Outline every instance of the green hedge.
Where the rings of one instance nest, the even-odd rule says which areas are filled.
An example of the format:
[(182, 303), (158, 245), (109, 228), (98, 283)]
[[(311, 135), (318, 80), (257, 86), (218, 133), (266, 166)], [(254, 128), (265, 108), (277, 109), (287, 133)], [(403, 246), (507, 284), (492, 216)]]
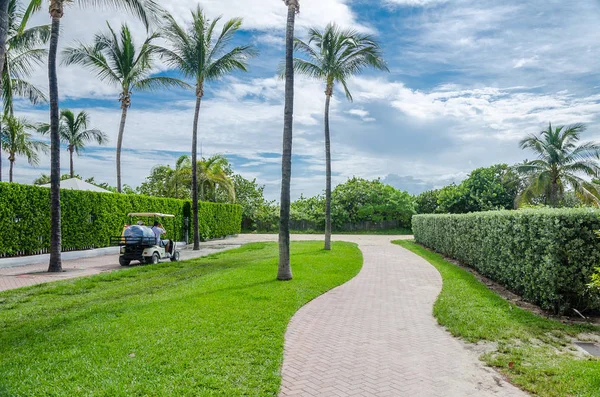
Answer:
[(412, 223), (416, 241), (444, 255), (476, 269), (482, 274), (498, 282), (527, 300), (555, 313), (564, 313), (573, 307), (580, 310), (600, 308), (600, 302), (587, 286), (590, 281), (594, 268), (600, 264), (600, 246), (594, 231), (600, 229), (600, 211), (589, 209), (532, 209), (530, 210), (485, 212), (460, 215), (419, 215), (414, 217)]
[[(144, 196), (61, 190), (62, 214), (62, 246), (64, 251), (104, 247), (108, 246), (110, 237), (120, 235), (124, 224), (129, 222), (128, 213), (135, 212), (156, 212), (174, 214), (176, 218), (164, 220), (164, 225), (168, 232), (168, 237), (177, 241), (184, 241), (188, 226), (188, 236), (192, 240), (191, 202), (182, 200), (158, 198)], [(50, 239), (50, 189), (16, 184), (0, 183), (0, 256), (25, 255), (45, 252), (49, 249)], [(241, 207), (237, 205), (206, 203), (199, 203), (200, 234), (203, 239), (215, 238), (239, 233), (241, 228)]]

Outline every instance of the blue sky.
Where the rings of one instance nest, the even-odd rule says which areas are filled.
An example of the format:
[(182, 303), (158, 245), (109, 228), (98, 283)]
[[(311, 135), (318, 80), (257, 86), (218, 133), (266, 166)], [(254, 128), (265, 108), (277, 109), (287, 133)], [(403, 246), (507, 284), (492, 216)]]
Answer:
[[(380, 178), (397, 187), (414, 193), (463, 179), (474, 168), (502, 162), (515, 163), (531, 156), (518, 148), (518, 142), (524, 135), (542, 130), (550, 121), (557, 124), (584, 122), (590, 127), (583, 139), (600, 141), (600, 26), (600, 3), (595, 0), (564, 1), (418, 0), (302, 0), (296, 35), (302, 37), (310, 26), (323, 27), (330, 21), (375, 35), (382, 44), (391, 73), (369, 71), (349, 82), (355, 101), (348, 104), (341, 91), (336, 91), (332, 105), (333, 183), (340, 183), (353, 176)], [(205, 155), (224, 153), (230, 158), (236, 171), (265, 185), (268, 198), (275, 199), (279, 196), (280, 160), (283, 113), (283, 82), (275, 76), (282, 57), (286, 9), (281, 0), (204, 0), (199, 2), (209, 16), (244, 17), (244, 29), (238, 40), (253, 43), (260, 51), (248, 74), (238, 74), (207, 87), (200, 118), (200, 138)], [(156, 164), (173, 164), (177, 157), (190, 151), (194, 96), (190, 91), (174, 90), (134, 94), (124, 139), (123, 174), (125, 183), (137, 187)], [(76, 173), (115, 185), (114, 150), (120, 114), (117, 89), (100, 82), (89, 72), (78, 67), (61, 67), (59, 78), (62, 107), (89, 110), (93, 125), (110, 135), (108, 147), (92, 147), (75, 161)], [(318, 82), (298, 78), (296, 90), (293, 196), (319, 194), (324, 188), (324, 156), (322, 122), (324, 87)], [(71, 45), (75, 39), (87, 41), (109, 21), (115, 26), (127, 20), (139, 41), (145, 39), (145, 30), (135, 19), (120, 12), (73, 9), (64, 13), (62, 46)], [(29, 183), (43, 172), (48, 173), (49, 158), (43, 156), (40, 168), (31, 168), (19, 157), (14, 174), (18, 182)], [(170, 0), (165, 7), (182, 22), (188, 19), (190, 9), (199, 3), (195, 0)], [(36, 121), (47, 121), (47, 109), (19, 102), (18, 113)], [(48, 87), (43, 66), (31, 79), (42, 87)], [(68, 170), (67, 151), (63, 151), (63, 169)], [(41, 13), (34, 22), (46, 23), (46, 15)], [(174, 73), (157, 64), (157, 73)]]

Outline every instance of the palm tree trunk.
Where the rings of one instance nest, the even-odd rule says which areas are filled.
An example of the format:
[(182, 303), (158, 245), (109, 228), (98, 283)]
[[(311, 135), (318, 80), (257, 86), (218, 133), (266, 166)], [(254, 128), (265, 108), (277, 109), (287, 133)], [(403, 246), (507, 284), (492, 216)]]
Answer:
[(122, 192), (121, 171), (121, 155), (123, 138), (126, 122), (128, 109), (130, 105), (130, 95), (128, 92), (124, 92), (121, 96), (122, 110), (122, 114), (119, 129), (116, 158), (117, 176), (117, 190), (120, 194)]
[(279, 262), (277, 279), (283, 281), (292, 279), (292, 273), (290, 261), (290, 233), (289, 229), (290, 215), (291, 193), (292, 154), (293, 132), (294, 88), (293, 52), (295, 19), (298, 4), (296, 0), (289, 0), (288, 5), (288, 10), (286, 34), (286, 61), (285, 74), (286, 78), (283, 141), (282, 166), (282, 177), (280, 207), (279, 244)]
[(70, 156), (70, 178), (74, 178), (74, 165), (73, 156), (74, 152), (73, 148), (69, 148)]
[(4, 66), (4, 61), (6, 53), (6, 42), (8, 31), (9, 17), (8, 12), (8, 8), (10, 0), (0, 0), (0, 75), (2, 74)]
[(9, 182), (12, 183), (13, 181), (13, 174), (14, 160), (11, 159), (10, 161), (9, 176)]
[(331, 156), (330, 139), (329, 116), (330, 103), (332, 92), (332, 87), (327, 87), (324, 122), (325, 126), (325, 141), (326, 163), (326, 192), (325, 225), (325, 239), (324, 250), (331, 250), (331, 235), (332, 231), (331, 212)]
[(60, 20), (63, 14), (62, 5), (62, 0), (50, 0), (50, 13), (52, 17), (52, 24), (49, 50), (48, 69), (49, 83), (51, 139), (51, 192), (50, 196), (51, 202), (51, 220), (50, 253), (49, 272), (62, 272), (61, 249), (61, 213), (60, 190), (60, 146), (59, 123), (59, 105), (58, 84), (56, 60), (57, 60), (57, 52), (60, 29)]
[(2, 182), (2, 157), (3, 151), (2, 142), (2, 138), (3, 134), (1, 120), (0, 121), (0, 182)]
[(192, 200), (193, 222), (193, 235), (194, 241), (193, 246), (193, 250), (199, 250), (200, 248), (199, 224), (198, 203), (198, 186), (197, 163), (197, 154), (198, 132), (199, 113), (203, 94), (203, 87), (200, 83), (197, 88), (197, 96), (195, 110), (192, 141)]

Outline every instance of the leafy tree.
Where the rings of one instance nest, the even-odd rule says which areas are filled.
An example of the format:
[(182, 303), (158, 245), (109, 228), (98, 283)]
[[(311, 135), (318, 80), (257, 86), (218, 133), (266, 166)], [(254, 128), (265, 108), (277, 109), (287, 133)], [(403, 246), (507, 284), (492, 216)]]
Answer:
[(371, 67), (381, 70), (388, 70), (379, 45), (373, 37), (350, 30), (343, 30), (334, 24), (330, 24), (322, 31), (313, 28), (309, 32), (309, 39), (308, 44), (299, 39), (295, 39), (295, 49), (307, 59), (298, 58), (294, 59), (294, 69), (301, 74), (321, 80), (325, 83), (325, 111), (324, 115), (325, 135), (326, 167), (325, 242), (325, 250), (331, 250), (331, 156), (329, 118), (330, 102), (334, 92), (335, 83), (341, 84), (348, 100), (352, 102), (352, 96), (348, 88), (348, 78), (361, 73), (366, 67)]
[(150, 196), (170, 198), (174, 197), (176, 193), (171, 188), (170, 180), (172, 179), (174, 171), (169, 165), (158, 165), (152, 169), (151, 173), (138, 188), (137, 191), (140, 194)]
[(410, 227), (411, 218), (416, 213), (413, 198), (407, 192), (403, 192), (383, 183), (379, 180), (370, 181), (355, 177), (342, 184), (338, 185), (332, 192), (332, 216), (335, 228), (342, 229), (347, 224), (356, 224), (361, 222), (370, 221), (376, 222), (398, 220), (403, 227)]
[[(216, 26), (221, 18), (217, 18), (210, 22), (199, 6), (192, 13), (192, 25), (187, 29), (179, 25), (171, 15), (165, 15), (166, 23), (162, 33), (172, 47), (172, 49), (161, 48), (161, 52), (168, 64), (175, 67), (187, 78), (195, 80), (196, 98), (195, 112), (192, 136), (192, 201), (194, 240), (194, 250), (199, 250), (198, 195), (197, 143), (199, 115), (201, 103), (204, 96), (205, 83), (218, 80), (234, 71), (247, 71), (247, 60), (255, 54), (255, 50), (249, 45), (228, 48), (229, 44), (241, 27), (243, 21), (237, 17), (226, 22), (217, 38), (213, 42)], [(200, 185), (202, 190), (202, 182), (201, 180)]]
[(283, 0), (288, 9), (286, 29), (285, 78), (284, 124), (283, 134), (282, 175), (280, 207), (279, 242), (279, 259), (277, 279), (283, 281), (291, 280), (293, 276), (290, 261), (290, 217), (291, 195), (292, 152), (293, 134), (294, 92), (294, 40), (295, 18), (300, 9), (300, 5), (299, 0)]
[(23, 118), (17, 118), (13, 116), (5, 116), (4, 121), (6, 126), (5, 131), (1, 138), (3, 142), (2, 148), (8, 155), (10, 164), (9, 177), (9, 181), (13, 183), (13, 170), (15, 161), (17, 156), (23, 156), (27, 158), (29, 164), (35, 166), (39, 164), (39, 157), (38, 152), (47, 152), (48, 147), (45, 143), (33, 140), (31, 134), (26, 131), (31, 130), (35, 130), (35, 126), (27, 120)]
[[(77, 116), (69, 109), (62, 109), (61, 114), (60, 133), (61, 141), (66, 144), (70, 155), (70, 177), (75, 178), (73, 158), (74, 153), (79, 154), (84, 150), (87, 142), (94, 141), (101, 145), (106, 143), (108, 138), (105, 133), (97, 129), (88, 129), (90, 118), (88, 113), (84, 111), (79, 112)], [(43, 134), (49, 133), (50, 129), (50, 124), (42, 124), (38, 130)]]
[[(49, 272), (62, 272), (61, 253), (61, 219), (60, 196), (60, 142), (59, 119), (59, 103), (57, 69), (56, 65), (60, 30), (60, 21), (64, 14), (64, 4), (72, 4), (72, 1), (62, 0), (48, 0), (50, 17), (52, 21), (48, 61), (48, 68), (50, 111), (51, 168), (51, 235)], [(79, 6), (96, 6), (107, 5), (125, 8), (140, 18), (148, 28), (152, 18), (160, 8), (153, 0), (78, 0)], [(41, 10), (43, 0), (30, 0), (21, 24), (21, 30), (23, 30), (32, 14)], [(0, 48), (5, 48), (2, 44), (2, 30), (0, 27)]]
[(236, 196), (236, 203), (242, 206), (242, 226), (243, 230), (251, 230), (256, 228), (256, 221), (259, 217), (263, 207), (271, 205), (272, 203), (267, 202), (264, 196), (264, 192), (265, 186), (257, 184), (256, 179), (249, 180), (236, 173), (232, 178)]
[(439, 190), (431, 190), (422, 193), (415, 198), (415, 209), (418, 214), (432, 214), (438, 212), (438, 202)]
[[(14, 115), (13, 102), (15, 96), (28, 98), (32, 104), (48, 101), (42, 91), (24, 79), (30, 77), (34, 67), (41, 64), (47, 55), (47, 49), (38, 48), (49, 40), (50, 30), (49, 25), (32, 27), (21, 32), (19, 31), (22, 20), (22, 14), (18, 9), (17, 0), (8, 0), (8, 33), (3, 48), (5, 55), (2, 66), (1, 79), (1, 91), (4, 115)], [(2, 156), (0, 155), (0, 182), (2, 178), (2, 168), (1, 164)], [(0, 125), (0, 136), (2, 131)], [(2, 149), (0, 145), (0, 153)]]
[(517, 171), (525, 177), (525, 188), (517, 198), (520, 205), (530, 202), (536, 197), (544, 195), (546, 204), (556, 208), (564, 196), (567, 187), (572, 188), (582, 200), (588, 203), (600, 204), (600, 193), (599, 186), (583, 179), (580, 175), (584, 175), (592, 178), (598, 177), (600, 171), (597, 160), (600, 155), (600, 144), (593, 142), (579, 144), (581, 134), (586, 128), (582, 123), (569, 126), (561, 126), (554, 128), (550, 123), (548, 129), (537, 135), (532, 135), (520, 141), (520, 148), (533, 150), (538, 157), (536, 160), (528, 161), (516, 167)]
[(134, 91), (147, 91), (167, 87), (189, 87), (179, 79), (163, 76), (151, 76), (158, 47), (154, 45), (154, 41), (159, 37), (156, 33), (149, 36), (138, 50), (127, 24), (122, 24), (119, 37), (108, 23), (108, 32), (97, 34), (92, 45), (87, 45), (80, 42), (77, 47), (71, 47), (64, 50), (64, 64), (69, 65), (76, 64), (81, 65), (97, 73), (99, 79), (122, 89), (119, 99), (122, 112), (117, 144), (116, 162), (117, 168), (117, 189), (121, 193), (121, 155), (123, 138), (128, 110), (131, 105), (131, 97)]
[(295, 221), (306, 221), (314, 224), (317, 229), (323, 230), (325, 226), (325, 200), (323, 196), (319, 195), (312, 197), (305, 197), (302, 195), (291, 204), (291, 219)]
[(464, 183), (459, 185), (453, 183), (439, 190), (438, 195), (438, 204), (437, 213), (446, 213), (459, 214), (479, 211), (478, 210), (477, 203), (475, 199), (472, 197), (468, 188)]
[(9, 11), (8, 13), (9, 5), (9, 0), (0, 0), (0, 73), (2, 73), (2, 69), (4, 64), (5, 52), (5, 45), (7, 37), (9, 22)]
[(471, 172), (469, 176), (463, 183), (471, 198), (474, 202), (470, 209), (474, 211), (484, 211), (500, 209), (513, 209), (514, 205), (520, 186), (520, 181), (518, 176), (507, 164), (499, 164), (484, 168), (479, 168)]

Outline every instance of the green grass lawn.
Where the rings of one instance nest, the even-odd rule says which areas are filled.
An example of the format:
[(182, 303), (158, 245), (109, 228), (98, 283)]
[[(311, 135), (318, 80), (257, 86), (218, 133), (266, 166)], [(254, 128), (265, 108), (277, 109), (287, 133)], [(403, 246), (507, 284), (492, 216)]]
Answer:
[(0, 293), (0, 396), (239, 396), (275, 396), (279, 389), (285, 330), (292, 315), (307, 302), (354, 277), (362, 267), (362, 256), (355, 244), (335, 242), (331, 252), (323, 251), (321, 242), (292, 243), (292, 265), (295, 278), (289, 282), (276, 282), (278, 249), (275, 243), (254, 243), (235, 250), (191, 261), (133, 268), (91, 277), (42, 285)]
[(434, 306), (434, 315), (440, 324), (444, 326), (455, 336), (460, 337), (469, 342), (497, 342), (497, 349), (484, 355), (480, 358), (489, 365), (496, 367), (508, 377), (510, 381), (526, 390), (541, 396), (600, 396), (600, 359), (584, 358), (574, 356), (570, 339), (582, 333), (595, 333), (600, 335), (600, 328), (588, 326), (568, 326), (556, 321), (543, 318), (509, 303), (504, 299), (490, 290), (469, 272), (444, 260), (442, 256), (432, 252), (411, 241), (395, 241), (395, 243), (423, 257), (439, 270), (443, 279), (443, 289)]

